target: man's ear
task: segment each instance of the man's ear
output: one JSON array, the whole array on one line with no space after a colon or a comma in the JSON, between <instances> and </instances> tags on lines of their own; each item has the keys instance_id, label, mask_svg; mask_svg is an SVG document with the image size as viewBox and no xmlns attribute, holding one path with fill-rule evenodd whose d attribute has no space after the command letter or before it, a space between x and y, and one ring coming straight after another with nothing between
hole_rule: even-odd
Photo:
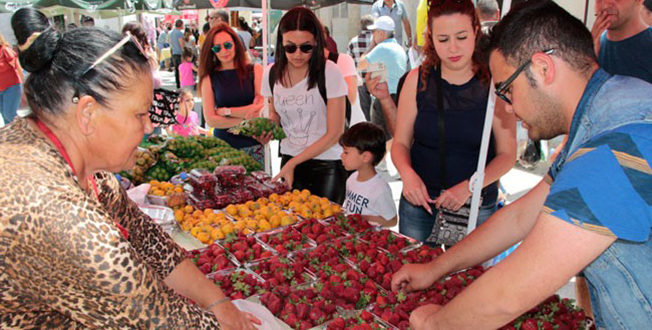
<instances>
[{"instance_id":1,"label":"man's ear","mask_svg":"<svg viewBox=\"0 0 652 330\"><path fill-rule=\"evenodd\" d=\"M96 123L94 123L94 118L96 117L98 109L98 103L93 97L88 95L83 95L85 96L80 97L78 102L76 103L76 107L75 111L76 115L77 123L83 135L89 135L93 133L96 128Z\"/></svg>"},{"instance_id":2,"label":"man's ear","mask_svg":"<svg viewBox=\"0 0 652 330\"><path fill-rule=\"evenodd\" d=\"M532 57L532 61L531 68L532 72L537 76L541 77L542 82L546 85L550 84L554 81L555 77L555 64L551 56L544 53L535 53Z\"/></svg>"}]
</instances>

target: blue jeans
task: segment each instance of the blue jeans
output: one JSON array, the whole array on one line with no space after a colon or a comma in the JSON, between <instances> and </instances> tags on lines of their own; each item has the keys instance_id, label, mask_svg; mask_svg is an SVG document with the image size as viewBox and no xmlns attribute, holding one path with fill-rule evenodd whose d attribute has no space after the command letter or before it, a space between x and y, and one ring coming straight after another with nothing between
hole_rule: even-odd
<instances>
[{"instance_id":1,"label":"blue jeans","mask_svg":"<svg viewBox=\"0 0 652 330\"><path fill-rule=\"evenodd\" d=\"M399 232L422 242L424 242L431 234L437 213L437 211L433 206L433 215L429 214L423 207L415 206L410 203L403 197L401 197L399 205ZM478 213L477 226L479 226L487 220L498 209L495 202L490 205L481 206Z\"/></svg>"},{"instance_id":2,"label":"blue jeans","mask_svg":"<svg viewBox=\"0 0 652 330\"><path fill-rule=\"evenodd\" d=\"M20 105L22 90L22 85L20 83L9 87L3 91L0 91L0 110L1 110L3 119L5 124L8 124L13 121L13 120L17 114L17 111Z\"/></svg>"},{"instance_id":3,"label":"blue jeans","mask_svg":"<svg viewBox=\"0 0 652 330\"><path fill-rule=\"evenodd\" d=\"M589 289L597 327L609 329L648 329L652 323L652 281L650 277L652 270L652 234L645 243L637 243L620 240L615 242L588 266L584 270Z\"/></svg>"}]
</instances>

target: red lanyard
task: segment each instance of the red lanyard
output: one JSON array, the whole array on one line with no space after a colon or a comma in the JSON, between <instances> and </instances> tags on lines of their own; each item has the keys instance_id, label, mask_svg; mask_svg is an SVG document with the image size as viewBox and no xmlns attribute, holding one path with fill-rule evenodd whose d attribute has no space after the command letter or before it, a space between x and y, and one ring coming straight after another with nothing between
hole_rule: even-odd
<instances>
[{"instance_id":1,"label":"red lanyard","mask_svg":"<svg viewBox=\"0 0 652 330\"><path fill-rule=\"evenodd\" d=\"M72 170L73 173L76 177L77 175L76 171L72 163L70 158L61 142L51 130L39 119L35 118L35 122L37 126L45 135L55 146L62 155L65 160ZM96 198L99 202L99 194L96 182L93 176L89 176L88 179L93 189ZM125 239L128 239L128 231L121 225L117 222L113 221L118 228Z\"/></svg>"}]
</instances>

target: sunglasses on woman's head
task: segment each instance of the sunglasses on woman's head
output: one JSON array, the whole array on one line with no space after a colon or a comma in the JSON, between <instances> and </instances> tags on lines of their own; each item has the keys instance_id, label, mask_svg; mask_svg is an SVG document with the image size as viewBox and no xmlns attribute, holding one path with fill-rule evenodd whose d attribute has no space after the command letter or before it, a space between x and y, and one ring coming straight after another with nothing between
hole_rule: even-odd
<instances>
[{"instance_id":1,"label":"sunglasses on woman's head","mask_svg":"<svg viewBox=\"0 0 652 330\"><path fill-rule=\"evenodd\" d=\"M213 52L217 54L218 53L222 50L222 47L227 50L229 50L233 48L233 43L227 41L222 44L218 44L214 45L211 49Z\"/></svg>"},{"instance_id":2,"label":"sunglasses on woman's head","mask_svg":"<svg viewBox=\"0 0 652 330\"><path fill-rule=\"evenodd\" d=\"M84 77L88 72L92 70L108 58L114 54L130 41L135 45L139 52L144 58L148 59L147 53L139 41L127 30L123 39L122 39L115 45L104 53L77 77L77 81L78 80ZM80 94L79 90L75 90L73 95L72 102L76 104L79 100Z\"/></svg>"},{"instance_id":3,"label":"sunglasses on woman's head","mask_svg":"<svg viewBox=\"0 0 652 330\"><path fill-rule=\"evenodd\" d=\"M310 53L315 47L314 45L310 44L303 44L299 46L298 46L294 44L283 45L284 52L292 54L294 53L299 49L300 49L302 53Z\"/></svg>"}]
</instances>

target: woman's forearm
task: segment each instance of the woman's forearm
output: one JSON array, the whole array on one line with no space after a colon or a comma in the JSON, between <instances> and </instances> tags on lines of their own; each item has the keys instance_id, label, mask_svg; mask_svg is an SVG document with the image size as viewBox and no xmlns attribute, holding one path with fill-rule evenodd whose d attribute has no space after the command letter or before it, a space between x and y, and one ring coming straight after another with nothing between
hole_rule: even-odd
<instances>
[{"instance_id":1,"label":"woman's forearm","mask_svg":"<svg viewBox=\"0 0 652 330\"><path fill-rule=\"evenodd\" d=\"M251 111L258 111L262 109L264 105L264 98L259 95L254 98L254 100L251 104L243 106L235 107L231 107L231 112L233 117L244 118L246 118L247 114Z\"/></svg>"},{"instance_id":2,"label":"woman's forearm","mask_svg":"<svg viewBox=\"0 0 652 330\"><path fill-rule=\"evenodd\" d=\"M402 144L395 141L392 145L391 152L391 158L393 163L401 176L404 176L406 171L413 170L411 166L410 150Z\"/></svg>"},{"instance_id":3,"label":"woman's forearm","mask_svg":"<svg viewBox=\"0 0 652 330\"><path fill-rule=\"evenodd\" d=\"M228 117L218 116L220 115L213 115L215 116L206 117L206 121L210 127L212 127L220 129L225 129L230 128L237 125L238 124L243 120L242 118Z\"/></svg>"},{"instance_id":4,"label":"woman's forearm","mask_svg":"<svg viewBox=\"0 0 652 330\"><path fill-rule=\"evenodd\" d=\"M515 155L505 154L500 154L493 158L486 167L483 182L483 188L497 181L506 173L512 168L515 162Z\"/></svg>"},{"instance_id":5,"label":"woman's forearm","mask_svg":"<svg viewBox=\"0 0 652 330\"><path fill-rule=\"evenodd\" d=\"M175 267L173 271L164 279L164 282L177 293L194 301L201 307L205 307L212 303L226 297L220 288L208 279L194 264L191 260L186 259Z\"/></svg>"}]
</instances>

